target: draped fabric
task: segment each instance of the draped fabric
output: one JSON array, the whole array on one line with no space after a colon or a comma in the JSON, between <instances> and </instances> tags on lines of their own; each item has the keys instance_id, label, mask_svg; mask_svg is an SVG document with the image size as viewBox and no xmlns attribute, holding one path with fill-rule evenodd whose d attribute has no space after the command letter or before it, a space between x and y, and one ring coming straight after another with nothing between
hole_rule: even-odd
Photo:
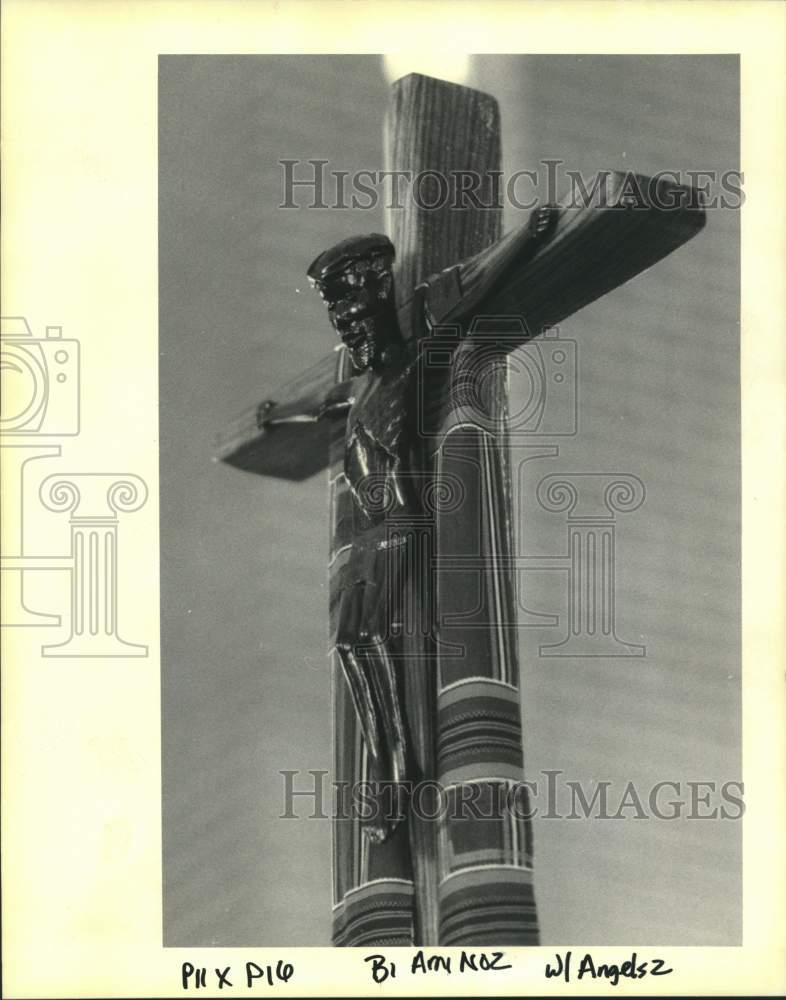
<instances>
[{"instance_id":1,"label":"draped fabric","mask_svg":"<svg viewBox=\"0 0 786 1000\"><path fill-rule=\"evenodd\" d=\"M438 944L538 944L538 928L532 880L532 839L524 791L516 632L516 601L506 559L511 553L510 494L504 426L505 366L472 365L472 339L464 340L443 372L419 373L427 392L421 417L419 460L431 476L432 487L420 527L422 560L412 578L421 628L406 636L406 713L421 750L413 778L422 786L405 823L383 844L370 843L361 833L362 820L349 809L337 807L333 830L333 944L343 946ZM334 780L339 790L369 779L368 760L348 688L334 652L331 656L334 733ZM336 418L332 423L329 466L331 541L329 572L332 635L343 566L351 540L351 502L343 471L344 421ZM467 370L483 381L482 414L478 394L467 393Z\"/></svg>"},{"instance_id":2,"label":"draped fabric","mask_svg":"<svg viewBox=\"0 0 786 1000\"><path fill-rule=\"evenodd\" d=\"M532 879L532 839L524 779L514 581L507 561L513 553L509 513L512 507L505 431L506 375L504 365L490 371L487 357L479 364L472 362L478 351L471 339L463 342L454 359L434 454L436 481L461 483L463 501L438 513L437 604L440 613L437 667L437 776L447 798L446 816L440 823L439 866L439 943L444 945L473 944L537 945L538 928ZM467 397L466 371L484 380L484 399Z\"/></svg>"}]
</instances>

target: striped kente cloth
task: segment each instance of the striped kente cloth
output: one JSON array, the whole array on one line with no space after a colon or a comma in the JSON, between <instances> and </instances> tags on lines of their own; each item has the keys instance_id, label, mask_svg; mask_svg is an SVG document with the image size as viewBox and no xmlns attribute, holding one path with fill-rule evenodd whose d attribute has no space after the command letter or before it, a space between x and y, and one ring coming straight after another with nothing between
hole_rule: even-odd
<instances>
[{"instance_id":1,"label":"striped kente cloth","mask_svg":"<svg viewBox=\"0 0 786 1000\"><path fill-rule=\"evenodd\" d=\"M436 498L432 519L421 531L423 548L430 548L429 573L422 577L416 599L422 607L433 601L436 627L429 635L405 636L406 712L420 750L414 779L423 783L416 816L411 811L389 840L376 845L362 834L362 820L348 808L335 810L333 845L333 943L338 946L479 945L537 945L538 927L532 880L532 838L524 792L514 582L500 560L511 554L510 495L504 420L474 420L466 384L456 391L457 372L473 371L470 339L460 345L442 378L430 382L425 426L434 429L420 441L421 462L432 478ZM350 789L369 778L368 760L350 693L335 652L331 652L335 784ZM344 476L344 420L333 420L329 464L331 543L329 567L332 635L341 577L351 541L352 501ZM484 409L502 419L506 396L504 367L490 373L487 365L474 367L484 379Z\"/></svg>"}]
</instances>

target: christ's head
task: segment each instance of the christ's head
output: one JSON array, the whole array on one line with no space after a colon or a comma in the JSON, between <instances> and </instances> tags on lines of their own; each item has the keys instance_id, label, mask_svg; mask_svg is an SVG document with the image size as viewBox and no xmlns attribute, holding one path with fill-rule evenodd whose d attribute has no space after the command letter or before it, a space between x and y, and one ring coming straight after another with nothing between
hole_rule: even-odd
<instances>
[{"instance_id":1,"label":"christ's head","mask_svg":"<svg viewBox=\"0 0 786 1000\"><path fill-rule=\"evenodd\" d=\"M395 254L394 246L386 236L379 234L345 239L317 257L308 269L308 278L327 303L331 323L348 349L355 367L359 370L384 367L388 355L400 339L395 312L392 267Z\"/></svg>"}]
</instances>

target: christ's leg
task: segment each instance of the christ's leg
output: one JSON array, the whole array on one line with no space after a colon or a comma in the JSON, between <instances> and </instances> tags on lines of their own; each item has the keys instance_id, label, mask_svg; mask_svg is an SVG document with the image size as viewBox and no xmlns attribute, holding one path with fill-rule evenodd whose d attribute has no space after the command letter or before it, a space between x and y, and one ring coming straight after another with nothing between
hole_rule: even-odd
<instances>
[{"instance_id":1,"label":"christ's leg","mask_svg":"<svg viewBox=\"0 0 786 1000\"><path fill-rule=\"evenodd\" d=\"M360 581L347 588L341 595L335 645L361 727L368 756L370 785L368 797L373 803L373 816L364 824L364 832L372 841L381 842L387 839L401 820L403 812L397 801L404 775L404 738L394 665L385 647L384 638L376 627L379 585Z\"/></svg>"},{"instance_id":2,"label":"christ's leg","mask_svg":"<svg viewBox=\"0 0 786 1000\"><path fill-rule=\"evenodd\" d=\"M400 823L406 810L405 797L407 793L406 782L411 777L409 740L403 694L401 643L396 626L399 622L402 600L398 592L402 582L403 548L393 546L377 550L373 575L377 585L365 587L360 634L361 643L356 647L357 656L364 661L367 676L380 709L381 728L384 735L386 766L382 779L389 786L388 825L391 832Z\"/></svg>"},{"instance_id":3,"label":"christ's leg","mask_svg":"<svg viewBox=\"0 0 786 1000\"><path fill-rule=\"evenodd\" d=\"M372 554L366 551L365 576L341 594L337 627L336 647L361 725L368 753L372 781L377 784L375 798L377 816L365 828L367 835L377 841L384 841L402 821L405 810L403 797L406 793L408 743L399 676L402 666L392 625L397 620L401 601L396 599L396 590L400 585L402 553L397 549L380 548Z\"/></svg>"},{"instance_id":4,"label":"christ's leg","mask_svg":"<svg viewBox=\"0 0 786 1000\"><path fill-rule=\"evenodd\" d=\"M356 713L360 722L367 750L373 762L381 769L383 762L382 720L376 693L369 680L366 662L355 652L358 644L364 599L365 584L359 581L342 592L340 600L335 646L352 698Z\"/></svg>"}]
</instances>

